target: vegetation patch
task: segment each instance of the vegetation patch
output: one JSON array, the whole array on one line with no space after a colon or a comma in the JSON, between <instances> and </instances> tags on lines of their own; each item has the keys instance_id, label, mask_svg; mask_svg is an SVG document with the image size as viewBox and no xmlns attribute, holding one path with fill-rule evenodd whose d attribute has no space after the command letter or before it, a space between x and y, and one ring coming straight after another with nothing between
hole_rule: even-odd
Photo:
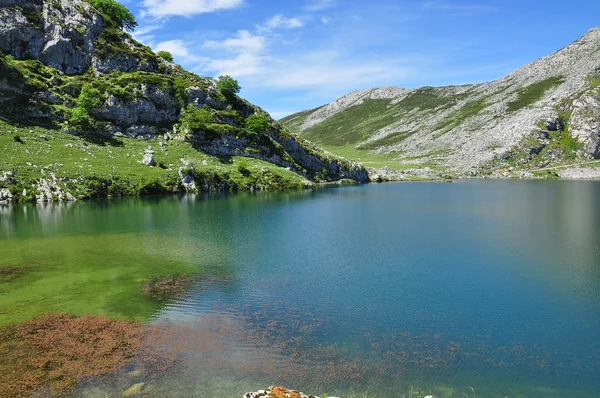
<instances>
[{"instance_id":1,"label":"vegetation patch","mask_svg":"<svg viewBox=\"0 0 600 398\"><path fill-rule=\"evenodd\" d=\"M415 109L426 110L432 110L440 108L446 109L452 106L462 99L468 96L469 94L440 95L440 90L432 87L422 87L411 92L408 96L398 103L398 106L408 112Z\"/></svg>"},{"instance_id":2,"label":"vegetation patch","mask_svg":"<svg viewBox=\"0 0 600 398\"><path fill-rule=\"evenodd\" d=\"M54 396L60 396L66 394L80 381L86 378L105 376L127 364L142 347L142 330L138 324L122 320L113 320L99 316L86 316L79 318L73 316L53 314L29 321L15 327L8 327L0 329L0 396L5 397L28 397L33 393L49 389L49 393Z\"/></svg>"},{"instance_id":3,"label":"vegetation patch","mask_svg":"<svg viewBox=\"0 0 600 398\"><path fill-rule=\"evenodd\" d=\"M366 100L360 105L352 106L304 132L302 136L311 141L322 144L332 146L343 146L349 144L355 144L365 140L373 133L382 128L387 126L397 120L394 114L389 112L390 100L381 99L383 100Z\"/></svg>"},{"instance_id":4,"label":"vegetation patch","mask_svg":"<svg viewBox=\"0 0 600 398\"><path fill-rule=\"evenodd\" d=\"M537 102L544 96L545 92L565 82L565 76L554 76L522 88L517 91L517 99L508 103L508 110L512 112L518 111Z\"/></svg>"},{"instance_id":5,"label":"vegetation patch","mask_svg":"<svg viewBox=\"0 0 600 398\"><path fill-rule=\"evenodd\" d=\"M460 108L454 111L444 119L444 120L434 127L434 130L439 130L448 131L461 125L465 121L470 118L477 115L482 111L489 106L486 101L486 97L481 99L469 102Z\"/></svg>"},{"instance_id":6,"label":"vegetation patch","mask_svg":"<svg viewBox=\"0 0 600 398\"><path fill-rule=\"evenodd\" d=\"M411 136L417 132L415 131L411 131L407 132L397 132L389 134L377 140L367 142L358 146L357 149L366 150L374 150L401 143L403 141Z\"/></svg>"},{"instance_id":7,"label":"vegetation patch","mask_svg":"<svg viewBox=\"0 0 600 398\"><path fill-rule=\"evenodd\" d=\"M322 106L317 108L296 113L283 118L278 121L292 132L296 134L301 134L300 128L306 121L309 116L320 109L327 105Z\"/></svg>"}]
</instances>

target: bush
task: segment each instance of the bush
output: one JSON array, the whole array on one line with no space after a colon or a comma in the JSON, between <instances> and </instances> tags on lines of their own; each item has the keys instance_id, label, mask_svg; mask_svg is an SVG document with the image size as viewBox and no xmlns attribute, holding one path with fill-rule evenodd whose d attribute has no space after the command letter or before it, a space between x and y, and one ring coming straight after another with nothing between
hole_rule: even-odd
<instances>
[{"instance_id":1,"label":"bush","mask_svg":"<svg viewBox=\"0 0 600 398\"><path fill-rule=\"evenodd\" d=\"M270 124L266 116L262 114L257 114L249 116L245 121L244 126L245 128L255 133L265 133L270 126Z\"/></svg>"},{"instance_id":2,"label":"bush","mask_svg":"<svg viewBox=\"0 0 600 398\"><path fill-rule=\"evenodd\" d=\"M225 75L223 76L219 76L217 80L217 88L219 92L226 96L231 96L239 93L241 88L237 80L233 79L230 75Z\"/></svg>"},{"instance_id":3,"label":"bush","mask_svg":"<svg viewBox=\"0 0 600 398\"><path fill-rule=\"evenodd\" d=\"M189 129L194 130L201 130L206 128L207 124L211 123L213 118L211 112L206 108L197 109L192 103L186 107L180 120L182 126Z\"/></svg>"},{"instance_id":4,"label":"bush","mask_svg":"<svg viewBox=\"0 0 600 398\"><path fill-rule=\"evenodd\" d=\"M91 119L89 114L86 109L80 107L76 107L71 111L71 115L69 121L72 126L79 127L88 127L91 123Z\"/></svg>"},{"instance_id":5,"label":"bush","mask_svg":"<svg viewBox=\"0 0 600 398\"><path fill-rule=\"evenodd\" d=\"M99 95L100 96L99 91L89 84L83 86L77 101L76 107L71 111L71 115L69 121L71 125L82 128L91 126L91 115L95 108L100 105Z\"/></svg>"},{"instance_id":6,"label":"bush","mask_svg":"<svg viewBox=\"0 0 600 398\"><path fill-rule=\"evenodd\" d=\"M97 107L101 104L99 99L100 95L99 91L89 84L85 84L83 87L77 100L77 106L86 110L90 113Z\"/></svg>"},{"instance_id":7,"label":"bush","mask_svg":"<svg viewBox=\"0 0 600 398\"><path fill-rule=\"evenodd\" d=\"M169 62L174 62L174 59L171 53L167 51L159 51L157 54L159 57Z\"/></svg>"},{"instance_id":8,"label":"bush","mask_svg":"<svg viewBox=\"0 0 600 398\"><path fill-rule=\"evenodd\" d=\"M134 16L129 9L114 0L89 0L87 1L111 23L121 29L132 31L138 26Z\"/></svg>"}]
</instances>

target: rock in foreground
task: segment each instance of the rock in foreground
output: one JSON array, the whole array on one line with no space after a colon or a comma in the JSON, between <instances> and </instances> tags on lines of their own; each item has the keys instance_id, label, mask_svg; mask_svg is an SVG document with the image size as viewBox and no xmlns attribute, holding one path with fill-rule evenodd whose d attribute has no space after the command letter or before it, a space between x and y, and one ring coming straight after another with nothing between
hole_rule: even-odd
<instances>
[{"instance_id":1,"label":"rock in foreground","mask_svg":"<svg viewBox=\"0 0 600 398\"><path fill-rule=\"evenodd\" d=\"M260 390L256 392L250 392L243 395L243 398L306 398L320 398L312 395L307 395L303 393L296 391L287 389L283 387L276 387L272 386L265 390ZM330 398L335 398L334 396Z\"/></svg>"}]
</instances>

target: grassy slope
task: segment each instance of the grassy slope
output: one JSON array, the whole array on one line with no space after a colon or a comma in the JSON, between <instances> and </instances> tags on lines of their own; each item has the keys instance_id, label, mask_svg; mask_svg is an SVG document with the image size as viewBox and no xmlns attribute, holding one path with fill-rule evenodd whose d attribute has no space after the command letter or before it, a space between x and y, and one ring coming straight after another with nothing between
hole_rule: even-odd
<instances>
[{"instance_id":1,"label":"grassy slope","mask_svg":"<svg viewBox=\"0 0 600 398\"><path fill-rule=\"evenodd\" d=\"M103 196L95 193L96 188L89 181L96 177L114 187L113 195L131 195L149 193L162 193L176 190L178 183L178 172L180 167L194 167L196 171L226 182L238 184L238 189L249 189L258 185L272 189L304 187L312 183L297 174L264 161L246 158L221 159L196 150L189 143L178 141L166 141L159 139L144 141L126 138L116 139L108 143L96 143L55 130L50 130L39 127L29 127L19 128L0 121L0 150L4 154L0 159L0 171L12 171L18 179L18 186L13 186L0 182L0 187L9 187L13 193L21 194L22 188L31 187L31 183L53 172L59 179L67 176L70 180L63 183L81 198ZM149 146L154 150L159 167L149 167L142 164L143 153ZM164 149L159 145L160 141L164 142Z\"/></svg>"},{"instance_id":2,"label":"grassy slope","mask_svg":"<svg viewBox=\"0 0 600 398\"><path fill-rule=\"evenodd\" d=\"M425 114L450 108L468 96L468 94L446 94L437 89L429 87L424 87L416 90L401 101L395 104L390 99L367 100L359 105L353 106L315 126L302 132L301 135L334 154L358 161L366 166L378 168L386 166L397 169L431 166L431 164L422 164L418 166L402 164L402 161L415 159L403 158L397 153L393 154L379 153L375 151L385 146L398 144L419 130L394 132L382 139L365 143L370 138L378 131L416 112L421 112ZM303 111L280 120L288 129L297 131L304 121L313 111ZM469 114L457 114L456 118L465 117L474 114L472 107L467 105Z\"/></svg>"}]
</instances>

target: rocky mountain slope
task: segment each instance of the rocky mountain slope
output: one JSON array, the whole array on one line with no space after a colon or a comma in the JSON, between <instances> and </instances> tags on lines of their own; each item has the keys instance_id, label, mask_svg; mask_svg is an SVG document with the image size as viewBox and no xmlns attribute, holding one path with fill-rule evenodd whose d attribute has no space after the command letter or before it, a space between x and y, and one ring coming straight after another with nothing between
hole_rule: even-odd
<instances>
[{"instance_id":1,"label":"rocky mountain slope","mask_svg":"<svg viewBox=\"0 0 600 398\"><path fill-rule=\"evenodd\" d=\"M237 96L235 90L223 89L212 78L202 78L187 71L134 40L123 28L123 21L111 14L119 5L112 0L0 0L0 148L7 156L0 158L0 201L102 196L111 195L110 187L119 184L129 188L113 190L114 195L204 189L255 189L293 185L309 185L313 182L348 179L367 181L368 175L362 166L324 152L274 121L266 112ZM76 189L70 183L78 180ZM284 184L290 178L294 183Z\"/></svg>"},{"instance_id":2,"label":"rocky mountain slope","mask_svg":"<svg viewBox=\"0 0 600 398\"><path fill-rule=\"evenodd\" d=\"M504 77L490 83L447 87L423 87L413 90L391 87L353 92L323 107L289 116L280 121L291 130L335 153L341 153L363 159L385 156L390 166L399 168L426 167L455 175L485 175L500 169L515 168L530 171L567 164L590 162L600 158L600 28L594 28L572 44L550 55L523 67Z\"/></svg>"}]
</instances>

